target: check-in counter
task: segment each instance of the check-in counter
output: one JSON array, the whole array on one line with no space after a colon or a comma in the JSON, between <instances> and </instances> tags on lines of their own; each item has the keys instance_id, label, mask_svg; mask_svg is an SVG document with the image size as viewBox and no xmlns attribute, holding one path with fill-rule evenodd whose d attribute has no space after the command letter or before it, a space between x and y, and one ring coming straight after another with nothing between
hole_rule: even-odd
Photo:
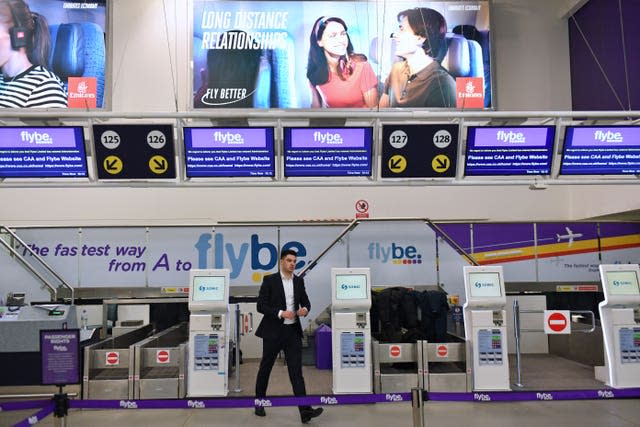
<instances>
[{"instance_id":1,"label":"check-in counter","mask_svg":"<svg viewBox=\"0 0 640 427\"><path fill-rule=\"evenodd\" d=\"M134 351L134 345L148 337L153 333L153 325L149 324L122 335L105 339L95 344L86 347L84 354L84 369L82 399L133 399Z\"/></svg>"}]
</instances>

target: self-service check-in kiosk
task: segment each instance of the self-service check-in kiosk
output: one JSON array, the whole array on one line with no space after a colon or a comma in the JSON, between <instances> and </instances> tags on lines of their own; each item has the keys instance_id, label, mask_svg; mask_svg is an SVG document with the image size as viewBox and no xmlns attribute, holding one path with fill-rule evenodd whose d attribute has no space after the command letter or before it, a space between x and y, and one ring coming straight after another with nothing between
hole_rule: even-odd
<instances>
[{"instance_id":1,"label":"self-service check-in kiosk","mask_svg":"<svg viewBox=\"0 0 640 427\"><path fill-rule=\"evenodd\" d=\"M472 369L473 391L510 390L506 327L506 298L502 267L498 266L488 267L466 266L463 270L466 295L466 301L463 307L464 323L467 347L467 370Z\"/></svg>"},{"instance_id":2,"label":"self-service check-in kiosk","mask_svg":"<svg viewBox=\"0 0 640 427\"><path fill-rule=\"evenodd\" d=\"M640 267L636 264L620 264L616 265L600 265L600 275L605 298L599 305L599 310L604 341L605 359L605 382L612 387L619 388L640 387L640 324L635 321L634 312L640 305Z\"/></svg>"},{"instance_id":3,"label":"self-service check-in kiosk","mask_svg":"<svg viewBox=\"0 0 640 427\"><path fill-rule=\"evenodd\" d=\"M228 362L230 327L228 301L229 297L229 282L230 274L228 269L191 269L190 274L189 307L190 311L187 397L227 396L228 391Z\"/></svg>"},{"instance_id":4,"label":"self-service check-in kiosk","mask_svg":"<svg viewBox=\"0 0 640 427\"><path fill-rule=\"evenodd\" d=\"M333 394L348 393L371 393L372 391L370 310L371 305L370 286L370 272L368 268L333 268L331 272L332 276L332 346Z\"/></svg>"}]
</instances>

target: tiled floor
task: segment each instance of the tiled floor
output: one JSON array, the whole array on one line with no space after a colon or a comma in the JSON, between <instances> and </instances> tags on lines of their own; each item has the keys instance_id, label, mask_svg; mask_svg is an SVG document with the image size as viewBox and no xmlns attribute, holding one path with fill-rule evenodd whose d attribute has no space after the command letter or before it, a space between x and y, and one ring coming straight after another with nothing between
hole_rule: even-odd
<instances>
[{"instance_id":1,"label":"tiled floor","mask_svg":"<svg viewBox=\"0 0 640 427\"><path fill-rule=\"evenodd\" d=\"M494 403L460 402L425 402L425 426L467 426L490 427L515 426L519 427L588 426L610 426L621 427L640 426L640 400L626 400ZM135 410L72 410L66 422L68 426L110 427L143 426L152 425L156 427L182 426L186 427L209 426L301 426L296 407L267 408L267 418L257 418L250 409ZM594 379L593 368L560 358L546 355L524 355L521 368L524 389L536 390L583 389L600 388L604 385ZM323 415L311 421L310 425L336 427L340 426L395 427L413 425L411 403L381 403L369 405L336 406L326 407ZM312 367L305 367L305 377L309 394L331 394L331 371L319 371ZM257 363L253 361L247 361L241 366L240 380L241 392L231 392L230 396L250 396L253 392L253 385ZM269 390L269 395L287 395L291 393L285 367L280 363L274 367ZM0 426L12 425L36 411L0 412ZM54 421L51 416L37 425L54 426ZM235 378L230 378L230 390L236 389ZM512 382L515 381L515 365L512 359Z\"/></svg>"}]
</instances>

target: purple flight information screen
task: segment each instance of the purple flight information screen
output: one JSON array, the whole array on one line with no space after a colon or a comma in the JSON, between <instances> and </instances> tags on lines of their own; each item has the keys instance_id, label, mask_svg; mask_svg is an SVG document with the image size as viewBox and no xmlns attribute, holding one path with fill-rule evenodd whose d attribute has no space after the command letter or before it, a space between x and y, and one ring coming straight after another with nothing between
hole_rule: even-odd
<instances>
[{"instance_id":1,"label":"purple flight information screen","mask_svg":"<svg viewBox=\"0 0 640 427\"><path fill-rule=\"evenodd\" d=\"M186 170L186 174L188 178L205 177L273 177L275 173L274 138L274 131L272 127L258 128L204 128L184 128L184 135Z\"/></svg>"},{"instance_id":2,"label":"purple flight information screen","mask_svg":"<svg viewBox=\"0 0 640 427\"><path fill-rule=\"evenodd\" d=\"M640 174L640 127L632 126L570 126L566 128L560 175L631 175Z\"/></svg>"},{"instance_id":3,"label":"purple flight information screen","mask_svg":"<svg viewBox=\"0 0 640 427\"><path fill-rule=\"evenodd\" d=\"M300 128L284 127L284 173L286 177L367 176L371 176L373 131L372 127L346 128Z\"/></svg>"},{"instance_id":4,"label":"purple flight information screen","mask_svg":"<svg viewBox=\"0 0 640 427\"><path fill-rule=\"evenodd\" d=\"M469 127L467 135L467 147L465 159L465 176L502 176L525 175L550 175L555 131L554 126L520 126L518 127Z\"/></svg>"},{"instance_id":5,"label":"purple flight information screen","mask_svg":"<svg viewBox=\"0 0 640 427\"><path fill-rule=\"evenodd\" d=\"M87 163L85 153L83 127L0 127L0 178L66 178L87 177Z\"/></svg>"}]
</instances>

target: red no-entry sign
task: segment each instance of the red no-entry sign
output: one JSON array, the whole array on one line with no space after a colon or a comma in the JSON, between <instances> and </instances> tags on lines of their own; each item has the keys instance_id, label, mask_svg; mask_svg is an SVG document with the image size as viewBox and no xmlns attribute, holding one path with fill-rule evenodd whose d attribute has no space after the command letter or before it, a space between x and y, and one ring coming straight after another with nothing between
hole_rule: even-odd
<instances>
[{"instance_id":1,"label":"red no-entry sign","mask_svg":"<svg viewBox=\"0 0 640 427\"><path fill-rule=\"evenodd\" d=\"M111 352L107 352L106 355L106 365L113 366L118 365L119 363L119 352L115 352L113 351Z\"/></svg>"},{"instance_id":2,"label":"red no-entry sign","mask_svg":"<svg viewBox=\"0 0 640 427\"><path fill-rule=\"evenodd\" d=\"M559 311L545 310L544 318L544 328L546 334L570 334L571 332L570 311L566 310Z\"/></svg>"},{"instance_id":3,"label":"red no-entry sign","mask_svg":"<svg viewBox=\"0 0 640 427\"><path fill-rule=\"evenodd\" d=\"M394 358L398 358L401 357L401 347L397 345L393 345L389 347L389 353L390 357Z\"/></svg>"},{"instance_id":4,"label":"red no-entry sign","mask_svg":"<svg viewBox=\"0 0 640 427\"><path fill-rule=\"evenodd\" d=\"M448 347L445 345L439 345L437 348L437 353L438 357L447 357L448 353Z\"/></svg>"},{"instance_id":5,"label":"red no-entry sign","mask_svg":"<svg viewBox=\"0 0 640 427\"><path fill-rule=\"evenodd\" d=\"M169 352L166 350L157 350L156 356L157 362L161 364L165 364L170 362Z\"/></svg>"}]
</instances>

